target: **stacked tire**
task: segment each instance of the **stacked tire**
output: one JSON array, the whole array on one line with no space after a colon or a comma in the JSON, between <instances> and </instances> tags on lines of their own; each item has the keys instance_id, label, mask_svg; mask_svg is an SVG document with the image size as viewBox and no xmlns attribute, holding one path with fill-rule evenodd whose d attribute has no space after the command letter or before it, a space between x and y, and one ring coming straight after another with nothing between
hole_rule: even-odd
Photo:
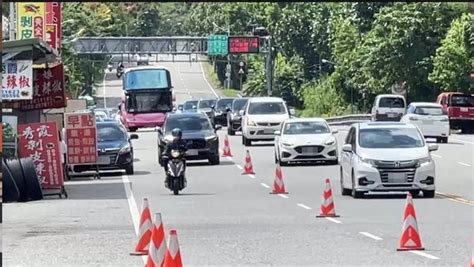
<instances>
[{"instance_id":1,"label":"stacked tire","mask_svg":"<svg viewBox=\"0 0 474 267\"><path fill-rule=\"evenodd\" d=\"M23 202L43 199L43 192L35 170L35 166L31 158L24 158L20 159L9 159L4 161L2 165L4 180L4 200L7 202L18 201Z\"/></svg>"}]
</instances>

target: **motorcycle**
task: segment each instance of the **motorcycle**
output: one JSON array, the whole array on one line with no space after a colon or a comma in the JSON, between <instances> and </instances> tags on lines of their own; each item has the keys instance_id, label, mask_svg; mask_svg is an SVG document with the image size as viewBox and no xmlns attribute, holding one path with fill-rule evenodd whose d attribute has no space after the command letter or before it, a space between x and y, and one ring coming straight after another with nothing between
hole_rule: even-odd
<instances>
[{"instance_id":1,"label":"motorcycle","mask_svg":"<svg viewBox=\"0 0 474 267\"><path fill-rule=\"evenodd\" d=\"M167 176L166 178L168 182L168 188L173 191L174 195L178 195L180 191L185 188L187 184L185 176L185 168L186 162L184 157L185 151L175 150L171 150L170 157L163 155L163 159L169 158L167 165L167 170L166 174Z\"/></svg>"}]
</instances>

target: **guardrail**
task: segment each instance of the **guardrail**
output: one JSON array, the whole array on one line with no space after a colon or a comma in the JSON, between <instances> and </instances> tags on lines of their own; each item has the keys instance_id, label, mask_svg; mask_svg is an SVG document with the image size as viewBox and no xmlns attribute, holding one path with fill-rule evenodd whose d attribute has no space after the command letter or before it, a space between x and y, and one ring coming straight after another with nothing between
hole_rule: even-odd
<instances>
[{"instance_id":1,"label":"guardrail","mask_svg":"<svg viewBox=\"0 0 474 267\"><path fill-rule=\"evenodd\" d=\"M353 114L349 115L339 116L326 118L326 121L331 125L350 125L354 123L370 121L371 119L371 115L369 114Z\"/></svg>"}]
</instances>

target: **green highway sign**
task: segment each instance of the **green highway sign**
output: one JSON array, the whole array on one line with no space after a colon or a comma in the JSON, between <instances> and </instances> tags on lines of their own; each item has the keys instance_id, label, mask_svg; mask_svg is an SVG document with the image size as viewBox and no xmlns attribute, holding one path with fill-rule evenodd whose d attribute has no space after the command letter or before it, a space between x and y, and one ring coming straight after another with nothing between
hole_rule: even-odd
<instances>
[{"instance_id":1,"label":"green highway sign","mask_svg":"<svg viewBox=\"0 0 474 267\"><path fill-rule=\"evenodd\" d=\"M208 38L208 49L207 54L211 56L215 56L219 55L224 56L228 54L228 36L226 35L210 35Z\"/></svg>"}]
</instances>

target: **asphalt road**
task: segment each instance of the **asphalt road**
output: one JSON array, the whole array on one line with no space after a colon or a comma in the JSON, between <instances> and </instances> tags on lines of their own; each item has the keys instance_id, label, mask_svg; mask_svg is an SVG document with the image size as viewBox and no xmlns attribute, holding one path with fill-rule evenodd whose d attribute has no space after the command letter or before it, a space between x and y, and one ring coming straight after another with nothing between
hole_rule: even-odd
<instances>
[{"instance_id":1,"label":"asphalt road","mask_svg":"<svg viewBox=\"0 0 474 267\"><path fill-rule=\"evenodd\" d=\"M134 141L135 175L111 174L99 180L74 180L67 183L70 199L6 205L6 222L4 226L6 266L143 266L142 259L127 255L135 245L138 222L138 210L144 197L148 197L152 213L161 212L167 237L170 229L177 230L183 264L187 266L451 266L466 266L471 262L473 235L473 135L452 135L449 144L440 144L440 149L433 154L437 170L437 196L433 199L414 198L420 232L425 252L396 252L401 232L405 195L372 195L362 200L340 195L338 165L329 166L319 165L282 167L287 195L269 195L275 172L273 143L262 143L248 148L251 153L255 175L241 175L246 149L241 143L241 135L229 137L233 158L223 158L219 166L211 166L204 162L190 163L187 170L188 186L178 197L163 187L164 173L157 161L157 133L152 129L138 130L139 139ZM171 72L178 102L206 97L215 97L215 93L203 77L200 63L163 63ZM338 218L333 219L315 218L319 212L325 177L330 179ZM121 94L120 80L107 80L104 95L116 100ZM347 132L347 127L339 127L338 140L340 146ZM221 146L226 131L219 131Z\"/></svg>"}]
</instances>

